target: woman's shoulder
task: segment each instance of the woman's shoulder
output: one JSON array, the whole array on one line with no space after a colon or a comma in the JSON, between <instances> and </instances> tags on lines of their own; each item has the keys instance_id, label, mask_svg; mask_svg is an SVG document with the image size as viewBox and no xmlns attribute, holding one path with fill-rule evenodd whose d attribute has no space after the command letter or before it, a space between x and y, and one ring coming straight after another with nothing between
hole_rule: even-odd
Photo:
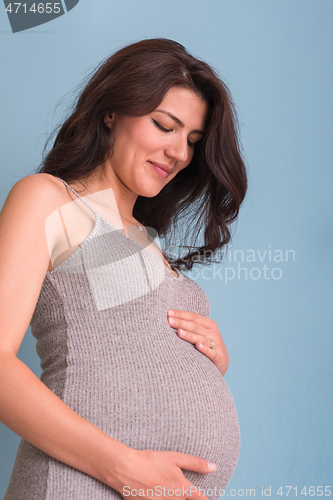
<instances>
[{"instance_id":1,"label":"woman's shoulder","mask_svg":"<svg viewBox=\"0 0 333 500\"><path fill-rule=\"evenodd\" d=\"M26 176L16 182L11 188L0 212L0 225L3 231L11 227L18 228L23 224L35 229L39 226L44 228L47 218L70 200L64 185L62 181L49 174L43 173L39 173Z\"/></svg>"},{"instance_id":2,"label":"woman's shoulder","mask_svg":"<svg viewBox=\"0 0 333 500\"><path fill-rule=\"evenodd\" d=\"M46 173L30 174L17 181L10 190L4 206L7 204L23 207L38 207L40 211L49 212L47 211L52 211L64 202L65 191L62 181L51 175Z\"/></svg>"},{"instance_id":3,"label":"woman's shoulder","mask_svg":"<svg viewBox=\"0 0 333 500\"><path fill-rule=\"evenodd\" d=\"M59 193L59 187L63 185L62 181L54 176L47 173L39 173L26 176L22 178L15 183L11 189L11 192L20 193L23 197L28 198L36 194L47 197L47 195L55 194Z\"/></svg>"}]
</instances>

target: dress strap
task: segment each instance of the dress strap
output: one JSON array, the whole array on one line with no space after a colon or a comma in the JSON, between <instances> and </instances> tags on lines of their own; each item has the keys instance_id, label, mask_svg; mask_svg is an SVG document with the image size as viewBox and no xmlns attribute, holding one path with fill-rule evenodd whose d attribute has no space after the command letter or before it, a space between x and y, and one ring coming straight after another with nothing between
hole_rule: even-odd
<instances>
[{"instance_id":1,"label":"dress strap","mask_svg":"<svg viewBox=\"0 0 333 500\"><path fill-rule=\"evenodd\" d=\"M80 200L93 212L96 217L100 216L99 215L82 197L70 186L62 179L59 177L54 176L63 182Z\"/></svg>"}]
</instances>

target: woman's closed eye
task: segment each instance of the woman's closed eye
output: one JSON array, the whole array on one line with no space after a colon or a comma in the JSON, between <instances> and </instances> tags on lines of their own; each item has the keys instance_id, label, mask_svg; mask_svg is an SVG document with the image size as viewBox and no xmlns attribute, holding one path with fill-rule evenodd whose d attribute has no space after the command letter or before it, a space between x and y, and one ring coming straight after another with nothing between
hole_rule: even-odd
<instances>
[{"instance_id":1,"label":"woman's closed eye","mask_svg":"<svg viewBox=\"0 0 333 500\"><path fill-rule=\"evenodd\" d=\"M152 119L152 120L157 127L164 132L169 133L173 131L173 129L168 129L159 124L156 120ZM196 144L188 140L188 144L191 148L192 147Z\"/></svg>"},{"instance_id":2,"label":"woman's closed eye","mask_svg":"<svg viewBox=\"0 0 333 500\"><path fill-rule=\"evenodd\" d=\"M157 121L153 119L154 124L161 130L165 132L172 132L172 129L167 129L160 125Z\"/></svg>"}]
</instances>

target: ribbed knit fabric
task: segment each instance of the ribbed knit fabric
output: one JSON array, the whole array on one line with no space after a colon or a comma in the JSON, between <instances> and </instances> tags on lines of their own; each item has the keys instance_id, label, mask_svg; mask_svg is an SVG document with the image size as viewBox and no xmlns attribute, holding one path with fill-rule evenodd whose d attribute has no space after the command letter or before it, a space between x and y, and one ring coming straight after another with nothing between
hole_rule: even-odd
<instances>
[{"instance_id":1,"label":"ribbed knit fabric","mask_svg":"<svg viewBox=\"0 0 333 500\"><path fill-rule=\"evenodd\" d=\"M67 184L63 181L93 212L96 220L93 230L80 246L64 261L46 275L31 322L32 335L37 339L37 351L41 361L43 383L76 412L110 436L135 449L172 450L201 457L218 465L214 472L205 474L184 470L184 475L194 485L201 488L210 499L217 500L232 477L239 456L240 438L238 419L233 397L223 377L215 365L192 344L180 338L167 321L167 309L176 309L190 311L210 317L209 298L198 284L180 272L175 278L158 257L122 232L97 213ZM20 443L9 485L3 500L118 500L122 498L118 492L99 481L54 459L22 439Z\"/></svg>"}]
</instances>

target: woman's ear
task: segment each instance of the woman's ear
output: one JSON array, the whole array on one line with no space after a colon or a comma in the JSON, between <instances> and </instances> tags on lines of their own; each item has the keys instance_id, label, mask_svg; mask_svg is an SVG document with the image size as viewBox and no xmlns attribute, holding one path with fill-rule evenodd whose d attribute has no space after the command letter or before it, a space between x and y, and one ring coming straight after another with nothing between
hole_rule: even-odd
<instances>
[{"instance_id":1,"label":"woman's ear","mask_svg":"<svg viewBox=\"0 0 333 500\"><path fill-rule=\"evenodd\" d=\"M114 113L107 113L109 114L105 115L104 120L105 125L111 130L113 126L114 122Z\"/></svg>"}]
</instances>

